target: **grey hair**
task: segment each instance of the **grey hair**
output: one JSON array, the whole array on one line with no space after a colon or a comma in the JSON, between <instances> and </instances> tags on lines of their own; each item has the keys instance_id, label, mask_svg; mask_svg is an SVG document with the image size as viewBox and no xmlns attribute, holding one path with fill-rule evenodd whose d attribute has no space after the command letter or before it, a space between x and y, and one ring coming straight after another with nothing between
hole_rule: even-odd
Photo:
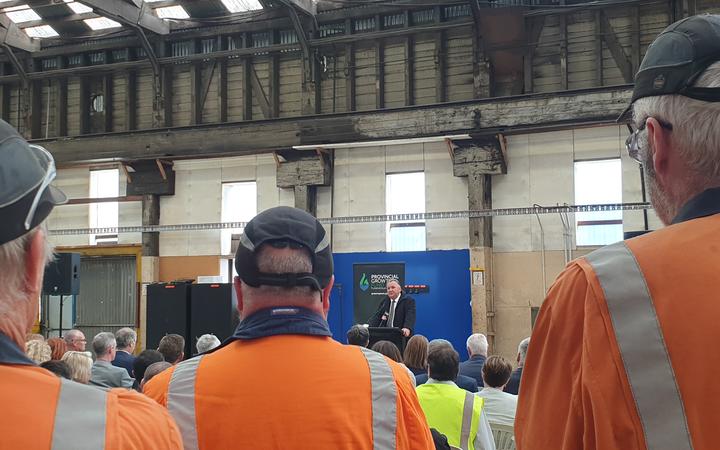
<instances>
[{"instance_id":1,"label":"grey hair","mask_svg":"<svg viewBox=\"0 0 720 450\"><path fill-rule=\"evenodd\" d=\"M530 337L526 337L528 338L523 339L518 346L519 362L519 364L523 364L527 355L527 353L529 346L530 341Z\"/></svg>"},{"instance_id":2,"label":"grey hair","mask_svg":"<svg viewBox=\"0 0 720 450\"><path fill-rule=\"evenodd\" d=\"M641 126L650 116L672 124L671 141L693 174L686 182L695 185L688 188L695 191L702 190L715 184L720 180L720 102L705 102L678 95L663 95L638 99L633 106L633 119L637 127ZM693 85L699 87L720 87L720 62L715 62L706 69Z\"/></svg>"},{"instance_id":3,"label":"grey hair","mask_svg":"<svg viewBox=\"0 0 720 450\"><path fill-rule=\"evenodd\" d=\"M220 345L221 343L219 339L215 335L211 334L204 334L198 338L196 345L196 350L197 348L198 353L204 353Z\"/></svg>"},{"instance_id":4,"label":"grey hair","mask_svg":"<svg viewBox=\"0 0 720 450\"><path fill-rule=\"evenodd\" d=\"M16 304L24 300L24 293L27 291L25 267L25 261L31 240L33 239L36 233L42 231L43 235L45 249L44 254L45 259L44 264L50 263L54 258L53 247L47 238L47 227L45 221L33 229L21 236L0 246L0 286L3 286L3 296L4 300L0 302L0 316L7 314L9 311L14 309Z\"/></svg>"},{"instance_id":5,"label":"grey hair","mask_svg":"<svg viewBox=\"0 0 720 450\"><path fill-rule=\"evenodd\" d=\"M101 332L96 335L93 339L92 344L93 350L98 357L102 356L108 353L117 346L116 340L114 334L109 332Z\"/></svg>"},{"instance_id":6,"label":"grey hair","mask_svg":"<svg viewBox=\"0 0 720 450\"><path fill-rule=\"evenodd\" d=\"M115 333L115 337L117 345L117 348L122 349L129 347L134 343L137 342L137 333L132 328L126 327L120 329Z\"/></svg>"},{"instance_id":7,"label":"grey hair","mask_svg":"<svg viewBox=\"0 0 720 450\"><path fill-rule=\"evenodd\" d=\"M475 333L468 337L466 343L466 347L470 350L472 354L479 354L487 356L488 348L488 343L487 339L485 335L479 333Z\"/></svg>"},{"instance_id":8,"label":"grey hair","mask_svg":"<svg viewBox=\"0 0 720 450\"><path fill-rule=\"evenodd\" d=\"M260 272L273 274L292 273L311 273L313 269L313 264L309 252L305 249L294 249L290 251L280 253L271 251L267 245L263 245L256 253L256 263ZM247 285L243 285L243 295L251 297L255 295L261 296L280 297L291 297L295 300L300 299L304 299L310 301L317 301L318 297L317 292L308 286L285 287L281 286L269 286L265 285L255 288Z\"/></svg>"}]
</instances>

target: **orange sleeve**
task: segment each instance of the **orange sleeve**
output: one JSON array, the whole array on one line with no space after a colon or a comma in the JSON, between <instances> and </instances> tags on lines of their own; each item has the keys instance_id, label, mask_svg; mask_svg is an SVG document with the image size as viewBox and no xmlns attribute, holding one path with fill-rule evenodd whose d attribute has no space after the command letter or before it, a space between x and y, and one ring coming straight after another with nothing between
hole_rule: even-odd
<instances>
[{"instance_id":1,"label":"orange sleeve","mask_svg":"<svg viewBox=\"0 0 720 450\"><path fill-rule=\"evenodd\" d=\"M397 450L434 450L435 448L427 421L418 400L415 389L410 380L406 368L395 363L391 363L392 368L396 383L397 389Z\"/></svg>"},{"instance_id":2,"label":"orange sleeve","mask_svg":"<svg viewBox=\"0 0 720 450\"><path fill-rule=\"evenodd\" d=\"M181 436L174 421L165 408L160 407L153 401L134 391L122 389L113 389L108 396L107 415L106 448L112 449L135 450L155 449L160 450L182 450L183 446Z\"/></svg>"},{"instance_id":3,"label":"orange sleeve","mask_svg":"<svg viewBox=\"0 0 720 450\"><path fill-rule=\"evenodd\" d=\"M143 394L151 398L161 405L167 407L167 393L170 380L175 367L173 366L156 375L147 383L143 387Z\"/></svg>"},{"instance_id":4,"label":"orange sleeve","mask_svg":"<svg viewBox=\"0 0 720 450\"><path fill-rule=\"evenodd\" d=\"M640 426L624 372L624 367L618 351L609 314L598 283L588 264L583 259L570 264L552 286L543 304L533 331L523 372L515 424L516 445L518 450L548 449L565 450L617 448L627 450L644 448L644 440L637 432Z\"/></svg>"}]
</instances>

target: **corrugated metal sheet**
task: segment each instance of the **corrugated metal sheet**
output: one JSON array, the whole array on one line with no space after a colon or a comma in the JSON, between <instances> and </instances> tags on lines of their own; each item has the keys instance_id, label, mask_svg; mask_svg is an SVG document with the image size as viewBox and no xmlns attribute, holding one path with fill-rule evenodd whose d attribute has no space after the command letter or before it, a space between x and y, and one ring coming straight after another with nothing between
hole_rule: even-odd
<instances>
[{"instance_id":1,"label":"corrugated metal sheet","mask_svg":"<svg viewBox=\"0 0 720 450\"><path fill-rule=\"evenodd\" d=\"M134 257L86 257L81 259L80 274L80 293L77 298L76 311L76 326L84 332L88 341L88 351L93 336L102 331L114 332L124 326L136 327L137 303L136 264Z\"/></svg>"}]
</instances>

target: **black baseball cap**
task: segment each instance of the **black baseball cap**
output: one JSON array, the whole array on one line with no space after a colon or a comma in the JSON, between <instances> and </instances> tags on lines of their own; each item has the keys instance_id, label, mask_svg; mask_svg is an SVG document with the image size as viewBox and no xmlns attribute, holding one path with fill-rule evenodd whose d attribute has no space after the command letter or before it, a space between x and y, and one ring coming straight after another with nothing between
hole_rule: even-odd
<instances>
[{"instance_id":1,"label":"black baseball cap","mask_svg":"<svg viewBox=\"0 0 720 450\"><path fill-rule=\"evenodd\" d=\"M309 286L316 290L321 290L329 284L333 274L333 261L329 236L322 225L315 217L304 211L296 208L281 206L266 210L253 218L245 227L235 257L235 267L240 279L248 285L254 287L266 285L290 287L299 286ZM312 273L261 273L256 265L256 251L264 244L280 247L288 246L307 249L312 259Z\"/></svg>"},{"instance_id":2,"label":"black baseball cap","mask_svg":"<svg viewBox=\"0 0 720 450\"><path fill-rule=\"evenodd\" d=\"M711 64L720 61L720 15L697 15L678 21L666 28L653 42L648 48L635 79L635 83L631 103L619 117L618 122L629 121L633 103L640 98L654 96L675 94L707 102L720 102L720 87L706 88L693 86L697 79Z\"/></svg>"},{"instance_id":3,"label":"black baseball cap","mask_svg":"<svg viewBox=\"0 0 720 450\"><path fill-rule=\"evenodd\" d=\"M11 125L0 119L0 218L0 245L11 241L23 235L44 221L55 206L66 202L67 198L63 192L49 184L54 178L56 173L52 155L42 147L28 144Z\"/></svg>"}]
</instances>

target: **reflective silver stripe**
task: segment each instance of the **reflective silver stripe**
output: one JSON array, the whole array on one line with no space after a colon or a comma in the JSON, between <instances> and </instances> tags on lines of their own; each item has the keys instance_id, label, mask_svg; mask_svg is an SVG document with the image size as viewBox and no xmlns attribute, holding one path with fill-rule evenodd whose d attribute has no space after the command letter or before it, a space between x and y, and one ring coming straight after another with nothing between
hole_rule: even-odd
<instances>
[{"instance_id":1,"label":"reflective silver stripe","mask_svg":"<svg viewBox=\"0 0 720 450\"><path fill-rule=\"evenodd\" d=\"M470 448L469 441L473 416L473 410L475 395L469 392L466 392L463 410L462 422L460 440L460 447L466 450Z\"/></svg>"},{"instance_id":2,"label":"reflective silver stripe","mask_svg":"<svg viewBox=\"0 0 720 450\"><path fill-rule=\"evenodd\" d=\"M105 448L107 391L98 388L94 388L65 379L61 379L60 391L56 407L51 450L101 450Z\"/></svg>"},{"instance_id":3,"label":"reflective silver stripe","mask_svg":"<svg viewBox=\"0 0 720 450\"><path fill-rule=\"evenodd\" d=\"M623 241L595 251L586 257L598 277L609 310L620 352L643 428L648 450L691 450L692 446L683 404L658 321L654 305L642 272L634 256Z\"/></svg>"},{"instance_id":4,"label":"reflective silver stripe","mask_svg":"<svg viewBox=\"0 0 720 450\"><path fill-rule=\"evenodd\" d=\"M396 446L397 408L396 404L397 398L397 388L391 367L381 354L365 348L360 348L368 363L370 371L372 394L372 414L373 450L394 450Z\"/></svg>"},{"instance_id":5,"label":"reflective silver stripe","mask_svg":"<svg viewBox=\"0 0 720 450\"><path fill-rule=\"evenodd\" d=\"M182 435L185 450L199 450L197 433L195 403L195 384L197 368L204 356L198 356L178 364L173 371L168 389L167 400L167 407L169 412L175 420Z\"/></svg>"}]
</instances>

